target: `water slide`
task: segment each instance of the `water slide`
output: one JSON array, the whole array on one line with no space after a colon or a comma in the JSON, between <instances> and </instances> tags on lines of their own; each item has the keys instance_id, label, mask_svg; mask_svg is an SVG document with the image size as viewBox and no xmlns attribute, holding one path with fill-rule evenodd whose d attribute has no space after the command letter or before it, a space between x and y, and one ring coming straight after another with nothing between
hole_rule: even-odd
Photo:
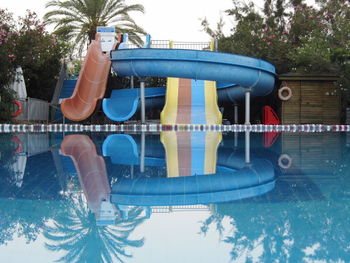
<instances>
[{"instance_id":1,"label":"water slide","mask_svg":"<svg viewBox=\"0 0 350 263\"><path fill-rule=\"evenodd\" d=\"M89 47L73 93L71 97L63 100L61 104L61 110L64 116L73 121L80 121L89 117L95 110L97 102L104 97L111 65L109 54L102 52L100 41L100 34L96 33L96 39L92 41Z\"/></svg>"},{"instance_id":2,"label":"water slide","mask_svg":"<svg viewBox=\"0 0 350 263\"><path fill-rule=\"evenodd\" d=\"M130 119L140 108L140 88L135 88L133 89L122 89L112 90L111 97L103 100L103 110L106 115L112 120L117 121L125 121ZM152 87L145 89L145 105L146 109L152 109L164 107L163 106L165 102L165 97L166 87Z\"/></svg>"},{"instance_id":3,"label":"water slide","mask_svg":"<svg viewBox=\"0 0 350 263\"><path fill-rule=\"evenodd\" d=\"M234 101L243 98L246 88L250 88L252 96L264 96L269 94L273 90L276 72L273 65L265 61L259 59L238 55L225 53L193 50L165 49L139 48L141 49L119 49L111 52L111 57L113 70L120 76L153 77L151 76L165 77L174 78L192 80L190 92L187 87L185 90L186 94L176 93L182 84L169 84L174 87L171 91L167 93L165 105L173 105L168 109L167 118L163 123L168 123L168 119L176 119L175 115L181 111L188 112L197 112L193 107L200 96L204 102L209 97L211 97L212 91L206 91L205 83L201 85L201 81L213 81L217 84L209 84L209 86L217 85L218 93L218 99L224 101ZM133 91L134 96L125 96L125 101L130 101L120 107L119 101L123 100L123 94L117 94L122 91L114 90L115 95L108 99L103 99L103 110L110 119L117 121L121 121L125 120L125 116L131 116L136 112L139 99L139 95L138 91ZM180 105L177 97L182 96L190 101L185 105ZM163 90L151 98L161 99ZM205 91L201 95L197 90L199 86ZM194 114L191 119L196 121L198 115ZM205 109L208 110L208 105L205 105ZM188 103L192 103L190 108ZM117 96L118 100L114 100ZM217 115L217 113L211 115Z\"/></svg>"}]
</instances>

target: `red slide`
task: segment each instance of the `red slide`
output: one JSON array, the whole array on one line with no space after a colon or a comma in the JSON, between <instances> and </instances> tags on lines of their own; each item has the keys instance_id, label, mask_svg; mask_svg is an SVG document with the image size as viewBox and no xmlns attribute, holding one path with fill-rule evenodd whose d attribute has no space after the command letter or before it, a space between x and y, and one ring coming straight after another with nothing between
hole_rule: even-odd
<instances>
[{"instance_id":1,"label":"red slide","mask_svg":"<svg viewBox=\"0 0 350 263\"><path fill-rule=\"evenodd\" d=\"M94 112L98 100L104 97L111 65L110 57L108 53L103 53L101 48L100 39L100 34L96 33L96 39L92 41L89 47L82 67L79 76L73 95L69 98L63 100L61 104L61 111L65 117L73 121L80 121L89 117Z\"/></svg>"},{"instance_id":2,"label":"red slide","mask_svg":"<svg viewBox=\"0 0 350 263\"><path fill-rule=\"evenodd\" d=\"M268 125L277 125L281 124L281 123L275 111L269 106L264 106L263 109L263 114L262 118L263 124ZM269 148L270 147L274 144L277 139L279 135L279 132L265 132L264 134L263 143L265 148Z\"/></svg>"}]
</instances>

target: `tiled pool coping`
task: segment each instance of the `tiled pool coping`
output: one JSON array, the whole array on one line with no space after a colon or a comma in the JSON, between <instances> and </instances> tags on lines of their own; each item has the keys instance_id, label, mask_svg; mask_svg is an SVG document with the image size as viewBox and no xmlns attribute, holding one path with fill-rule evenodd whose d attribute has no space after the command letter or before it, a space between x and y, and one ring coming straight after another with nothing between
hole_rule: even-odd
<instances>
[{"instance_id":1,"label":"tiled pool coping","mask_svg":"<svg viewBox=\"0 0 350 263\"><path fill-rule=\"evenodd\" d=\"M99 125L62 124L35 124L31 125L25 124L0 124L0 133L23 132L70 132L149 132L172 131L207 131L230 132L244 132L248 131L253 132L350 132L350 125L331 125L313 124L291 125L264 125L260 124L246 125L237 124L233 125L175 125L149 124L125 124L115 125L111 124Z\"/></svg>"}]
</instances>

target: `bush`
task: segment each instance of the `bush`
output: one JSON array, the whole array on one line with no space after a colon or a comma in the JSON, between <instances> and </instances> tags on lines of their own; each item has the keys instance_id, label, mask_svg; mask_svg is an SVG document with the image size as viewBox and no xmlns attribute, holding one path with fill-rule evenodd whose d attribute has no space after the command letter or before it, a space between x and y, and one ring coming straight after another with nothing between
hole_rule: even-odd
<instances>
[{"instance_id":1,"label":"bush","mask_svg":"<svg viewBox=\"0 0 350 263\"><path fill-rule=\"evenodd\" d=\"M47 101L51 100L57 80L62 58L66 56L70 48L66 43L58 40L56 36L52 35L45 31L44 25L38 19L35 13L28 11L24 17L20 17L15 24L13 14L5 10L0 9L0 87L1 89L0 94L2 98L11 101L11 92L6 88L12 80L14 81L15 70L18 65L22 67L28 95L30 97L42 99ZM3 100L1 104L2 110L9 107L3 103L8 103Z\"/></svg>"},{"instance_id":2,"label":"bush","mask_svg":"<svg viewBox=\"0 0 350 263\"><path fill-rule=\"evenodd\" d=\"M16 65L14 61L15 57L15 53L16 47L13 40L15 36L15 32L13 30L14 26L14 22L12 18L12 14L0 9L0 120L7 120L11 118L11 111L13 96L13 92L6 87L12 80L13 82Z\"/></svg>"},{"instance_id":3,"label":"bush","mask_svg":"<svg viewBox=\"0 0 350 263\"><path fill-rule=\"evenodd\" d=\"M15 61L17 65L21 65L24 73L24 77L27 89L28 96L31 97L49 101L51 100L57 80L62 58L68 53L69 49L68 45L60 41L53 35L48 34L45 30L44 26L37 18L36 14L28 11L25 17L19 19L18 27L19 25L18 35L16 43L17 48Z\"/></svg>"},{"instance_id":4,"label":"bush","mask_svg":"<svg viewBox=\"0 0 350 263\"><path fill-rule=\"evenodd\" d=\"M275 65L278 74L290 72L313 73L334 73L340 76L341 91L350 91L350 50L349 46L350 40L350 2L346 0L317 0L313 6L307 5L305 0L265 0L263 11L259 9L253 1L233 0L234 7L226 11L229 16L233 17L235 24L229 36L225 36L223 33L210 29L206 20L202 21L203 29L213 37L218 37L219 50L261 58L269 61ZM219 31L222 27L218 26Z\"/></svg>"}]
</instances>

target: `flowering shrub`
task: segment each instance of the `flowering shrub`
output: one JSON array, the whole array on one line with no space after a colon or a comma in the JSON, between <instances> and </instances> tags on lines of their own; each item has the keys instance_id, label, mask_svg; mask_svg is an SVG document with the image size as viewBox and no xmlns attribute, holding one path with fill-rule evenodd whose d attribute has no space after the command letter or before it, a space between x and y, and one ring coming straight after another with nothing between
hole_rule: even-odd
<instances>
[{"instance_id":1,"label":"flowering shrub","mask_svg":"<svg viewBox=\"0 0 350 263\"><path fill-rule=\"evenodd\" d=\"M15 60L16 64L21 65L24 73L25 82L27 87L28 96L30 97L42 99L47 101L51 100L54 90L60 68L61 60L68 52L69 49L68 45L63 42L58 40L55 36L47 33L43 24L38 19L36 14L28 11L25 17L19 19L18 26L18 35L16 43L16 56Z\"/></svg>"},{"instance_id":2,"label":"flowering shrub","mask_svg":"<svg viewBox=\"0 0 350 263\"><path fill-rule=\"evenodd\" d=\"M44 26L37 17L35 13L28 11L24 17L21 17L15 22L13 18L13 14L6 10L0 9L0 94L1 98L0 105L0 119L9 119L13 95L7 87L15 79L15 70L17 66L21 66L23 70L28 96L49 101L53 94L62 58L67 54L69 49L68 45L60 41L54 36L46 32Z\"/></svg>"},{"instance_id":3,"label":"flowering shrub","mask_svg":"<svg viewBox=\"0 0 350 263\"><path fill-rule=\"evenodd\" d=\"M15 59L15 52L16 46L14 40L16 34L14 31L14 22L11 14L5 11L0 9L0 119L9 119L11 116L11 102L13 99L13 92L6 87L14 78L14 76L16 65L14 61Z\"/></svg>"}]
</instances>

